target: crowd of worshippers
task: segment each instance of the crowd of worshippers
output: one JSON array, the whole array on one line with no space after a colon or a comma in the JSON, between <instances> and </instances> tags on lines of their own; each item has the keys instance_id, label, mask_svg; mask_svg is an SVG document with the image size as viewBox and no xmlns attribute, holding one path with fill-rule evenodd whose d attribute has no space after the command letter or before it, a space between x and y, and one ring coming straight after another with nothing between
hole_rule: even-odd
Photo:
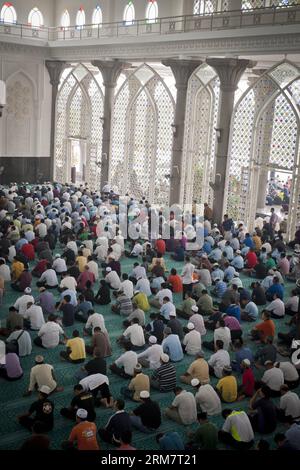
<instances>
[{"instance_id":1,"label":"crowd of worshippers","mask_svg":"<svg viewBox=\"0 0 300 470\"><path fill-rule=\"evenodd\" d=\"M102 448L102 441L122 450L133 450L132 435L135 430L156 436L157 448L164 450L214 449L224 445L230 448L268 450L268 434L273 433L276 447L282 450L300 450L300 425L299 370L291 360L296 340L300 338L299 301L300 257L299 232L288 247L279 229L275 211L271 209L271 217L252 233L248 233L244 223L237 224L226 215L220 227L213 223L211 207L205 203L203 223L194 216L194 230L204 229L204 244L199 250L189 252L187 243L190 236L184 220L166 219L159 212L160 226L169 225L171 237L166 240L158 236L151 240L142 237L152 208L146 199L138 200L127 195L128 219L140 216L135 228L140 237L135 240L125 240L119 228L118 195L106 187L100 192L92 192L85 186L52 184L32 186L25 184L2 187L0 193L0 300L2 305L10 287L20 295L8 309L0 333L6 344L6 354L0 368L0 378L12 382L23 379L22 359L32 354L32 341L41 351L33 360L29 382L24 384L24 396L32 396L32 404L17 421L32 433L22 445L22 449L47 449L52 446L47 432L55 428L54 410L56 393L64 390L56 379L55 364L48 364L42 352L65 344L65 349L57 353L57 359L74 365L74 394L60 411L61 416L74 422L73 430L62 444L63 449L94 450ZM110 358L113 346L100 307L106 305L123 320L123 332L116 342L125 351L113 362ZM186 427L186 440L177 432L159 432L163 420L171 420ZM102 408L111 408L111 416L104 427L97 429L95 421ZM169 405L164 411L152 397L155 390L170 395ZM112 396L110 387L114 374L125 380L117 396ZM189 366L179 378L176 374L176 366L185 357L189 358ZM221 414L225 422L218 430L210 418ZM132 261L129 273L122 273L121 258ZM176 307L173 302L173 294L182 295L182 303ZM126 402L137 404L132 412L126 411ZM250 277L251 288L244 287L242 279ZM278 328L278 320L287 319L286 327ZM73 333L67 337L64 328L74 326ZM207 331L213 331L213 341L207 341ZM33 297L32 286L36 282L38 295ZM255 369L260 370L261 380L255 380ZM173 268L167 270L166 252ZM243 332L244 325L250 325L250 334ZM211 378L217 378L216 387L211 386ZM283 301L286 289L292 292ZM285 432L275 433L278 425ZM262 439L255 442L256 431ZM196 429L187 431L193 423Z\"/></svg>"}]
</instances>

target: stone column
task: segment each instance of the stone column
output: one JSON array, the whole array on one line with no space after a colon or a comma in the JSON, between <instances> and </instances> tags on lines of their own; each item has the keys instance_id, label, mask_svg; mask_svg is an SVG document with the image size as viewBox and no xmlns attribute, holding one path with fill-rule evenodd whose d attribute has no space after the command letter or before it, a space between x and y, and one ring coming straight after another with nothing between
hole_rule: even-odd
<instances>
[{"instance_id":1,"label":"stone column","mask_svg":"<svg viewBox=\"0 0 300 470\"><path fill-rule=\"evenodd\" d=\"M202 61L198 60L193 60L169 59L162 62L165 66L170 67L174 75L176 84L177 92L176 104L173 128L173 137L172 158L170 184L170 205L175 204L179 204L180 200L180 194L182 170L183 146L185 125L187 92L189 79L194 71L201 65Z\"/></svg>"},{"instance_id":2,"label":"stone column","mask_svg":"<svg viewBox=\"0 0 300 470\"><path fill-rule=\"evenodd\" d=\"M55 135L56 113L56 103L58 91L58 86L60 82L61 74L66 67L67 63L63 61L50 60L46 60L45 65L48 71L50 79L50 83L52 86L52 94L51 117L51 123L50 146L50 179L53 180L54 176L55 154Z\"/></svg>"},{"instance_id":3,"label":"stone column","mask_svg":"<svg viewBox=\"0 0 300 470\"><path fill-rule=\"evenodd\" d=\"M211 58L206 60L206 63L212 67L218 74L220 81L220 92L218 116L215 173L215 181L210 184L214 192L213 213L213 221L217 223L222 223L225 191L225 183L227 172L229 144L230 127L234 104L234 96L240 79L246 68L254 67L254 63L249 60L225 58Z\"/></svg>"},{"instance_id":4,"label":"stone column","mask_svg":"<svg viewBox=\"0 0 300 470\"><path fill-rule=\"evenodd\" d=\"M108 183L110 156L111 131L112 117L112 113L114 102L114 93L117 81L123 69L130 67L131 64L120 61L116 59L116 60L103 61L99 60L93 61L92 64L98 68L102 74L104 87L105 87L104 101L103 130L102 142L101 175L101 189Z\"/></svg>"}]
</instances>

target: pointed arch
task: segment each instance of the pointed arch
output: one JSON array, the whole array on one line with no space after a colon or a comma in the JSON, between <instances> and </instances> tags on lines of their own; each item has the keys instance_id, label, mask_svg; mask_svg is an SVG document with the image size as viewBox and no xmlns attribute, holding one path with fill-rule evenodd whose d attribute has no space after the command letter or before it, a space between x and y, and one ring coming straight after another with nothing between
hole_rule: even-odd
<instances>
[{"instance_id":1,"label":"pointed arch","mask_svg":"<svg viewBox=\"0 0 300 470\"><path fill-rule=\"evenodd\" d=\"M173 139L171 124L173 120L175 104L173 96L163 79L155 68L145 62L135 69L126 73L126 78L116 93L115 100L111 149L112 159L110 163L109 176L110 182L121 190L126 192L130 189L138 196L145 195L150 201L158 203L167 203L169 183L165 176L170 173L172 140ZM132 173L133 163L134 162L135 174Z\"/></svg>"},{"instance_id":2,"label":"pointed arch","mask_svg":"<svg viewBox=\"0 0 300 470\"><path fill-rule=\"evenodd\" d=\"M43 15L39 9L38 7L34 7L30 12L28 18L28 22L31 27L37 29L41 28L44 24L44 20Z\"/></svg>"},{"instance_id":3,"label":"pointed arch","mask_svg":"<svg viewBox=\"0 0 300 470\"><path fill-rule=\"evenodd\" d=\"M61 27L64 28L69 28L70 26L70 15L67 9L66 8L62 14L61 19Z\"/></svg>"},{"instance_id":4,"label":"pointed arch","mask_svg":"<svg viewBox=\"0 0 300 470\"><path fill-rule=\"evenodd\" d=\"M130 0L127 4L124 9L123 20L124 24L127 26L133 25L135 21L135 8L133 2Z\"/></svg>"},{"instance_id":5,"label":"pointed arch","mask_svg":"<svg viewBox=\"0 0 300 470\"><path fill-rule=\"evenodd\" d=\"M5 2L2 7L1 9L0 16L0 22L2 22L8 24L15 24L17 21L17 15L16 10L13 5L13 4L9 2Z\"/></svg>"},{"instance_id":6,"label":"pointed arch","mask_svg":"<svg viewBox=\"0 0 300 470\"><path fill-rule=\"evenodd\" d=\"M156 23L158 16L158 4L156 0L148 0L148 3L146 9L146 19L148 23Z\"/></svg>"}]
</instances>

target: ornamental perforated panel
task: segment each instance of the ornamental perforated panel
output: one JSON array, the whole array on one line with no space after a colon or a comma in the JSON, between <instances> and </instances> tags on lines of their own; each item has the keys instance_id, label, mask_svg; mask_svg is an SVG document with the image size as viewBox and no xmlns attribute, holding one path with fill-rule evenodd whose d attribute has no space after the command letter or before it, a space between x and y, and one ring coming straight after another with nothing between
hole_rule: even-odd
<instances>
[{"instance_id":1,"label":"ornamental perforated panel","mask_svg":"<svg viewBox=\"0 0 300 470\"><path fill-rule=\"evenodd\" d=\"M171 125L174 119L174 101L163 80L156 71L144 63L134 73L127 74L127 78L120 87L116 96L113 117L112 155L110 163L110 182L121 193L130 192L137 197L145 196L152 202L160 204L167 204L169 199L169 180L165 176L170 174L172 147L172 129Z\"/></svg>"},{"instance_id":2,"label":"ornamental perforated panel","mask_svg":"<svg viewBox=\"0 0 300 470\"><path fill-rule=\"evenodd\" d=\"M86 141L86 165L84 177L85 182L93 189L98 189L101 176L100 163L101 159L102 131L101 116L103 116L103 94L100 86L89 69L90 65L78 64L77 66L70 68L62 75L63 80L60 85L57 99L56 116L55 157L55 180L64 182L70 181L71 177L70 170L71 166L70 157L68 150L68 141L72 138Z\"/></svg>"},{"instance_id":3,"label":"ornamental perforated panel","mask_svg":"<svg viewBox=\"0 0 300 470\"><path fill-rule=\"evenodd\" d=\"M199 203L210 202L211 198L209 182L213 180L215 144L215 131L218 109L219 81L215 78L215 72L209 66L201 66L192 76L189 82L187 98L187 114L185 126L185 133L183 159L182 197L185 204L190 204L194 199Z\"/></svg>"},{"instance_id":4,"label":"ornamental perforated panel","mask_svg":"<svg viewBox=\"0 0 300 470\"><path fill-rule=\"evenodd\" d=\"M242 0L242 10L250 10L259 8L263 8L265 5L265 0Z\"/></svg>"},{"instance_id":5,"label":"ornamental perforated panel","mask_svg":"<svg viewBox=\"0 0 300 470\"><path fill-rule=\"evenodd\" d=\"M198 15L210 13L217 11L218 1L219 0L195 0L194 3L193 13L194 15Z\"/></svg>"},{"instance_id":6,"label":"ornamental perforated panel","mask_svg":"<svg viewBox=\"0 0 300 470\"><path fill-rule=\"evenodd\" d=\"M299 71L295 65L284 62L273 68L252 85L237 104L234 113L230 152L231 157L227 183L227 209L231 216L244 221L252 228L256 210L256 199L258 188L258 182L261 169L268 167L275 170L293 170L293 193L289 210L289 222L288 235L293 234L298 219L300 186L297 165L299 165L299 145L297 134L296 104L299 103L300 89L300 80L292 82L299 75ZM290 102L287 98L286 94L290 95Z\"/></svg>"},{"instance_id":7,"label":"ornamental perforated panel","mask_svg":"<svg viewBox=\"0 0 300 470\"><path fill-rule=\"evenodd\" d=\"M274 117L270 155L270 162L280 168L288 169L292 170L294 165L297 133L297 126L296 117L291 106L284 96L281 93L276 100L275 104Z\"/></svg>"}]
</instances>

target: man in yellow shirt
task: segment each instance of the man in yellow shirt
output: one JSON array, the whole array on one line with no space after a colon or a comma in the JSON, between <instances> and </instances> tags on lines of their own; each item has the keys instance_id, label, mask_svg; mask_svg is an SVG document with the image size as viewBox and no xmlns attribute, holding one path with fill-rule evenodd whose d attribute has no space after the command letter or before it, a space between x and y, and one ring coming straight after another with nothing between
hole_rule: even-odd
<instances>
[{"instance_id":1,"label":"man in yellow shirt","mask_svg":"<svg viewBox=\"0 0 300 470\"><path fill-rule=\"evenodd\" d=\"M236 379L232 374L232 370L231 366L225 366L223 369L223 378L221 378L217 384L216 389L217 392L223 402L231 403L237 400L237 383Z\"/></svg>"},{"instance_id":2,"label":"man in yellow shirt","mask_svg":"<svg viewBox=\"0 0 300 470\"><path fill-rule=\"evenodd\" d=\"M78 330L74 330L73 333L73 338L66 341L66 345L67 349L66 351L61 351L60 354L62 360L71 361L69 362L76 363L81 363L85 361L86 357L85 343L83 339L81 338Z\"/></svg>"},{"instance_id":3,"label":"man in yellow shirt","mask_svg":"<svg viewBox=\"0 0 300 470\"><path fill-rule=\"evenodd\" d=\"M11 267L11 275L12 281L17 281L24 270L24 264L21 262L15 257Z\"/></svg>"},{"instance_id":4,"label":"man in yellow shirt","mask_svg":"<svg viewBox=\"0 0 300 470\"><path fill-rule=\"evenodd\" d=\"M180 381L186 384L191 384L191 380L195 378L199 380L202 385L210 383L209 371L209 367L207 362L204 358L203 352L201 351L196 355L196 359L191 363L187 371L180 377Z\"/></svg>"},{"instance_id":5,"label":"man in yellow shirt","mask_svg":"<svg viewBox=\"0 0 300 470\"><path fill-rule=\"evenodd\" d=\"M132 300L132 301L136 303L137 307L145 312L149 310L150 309L150 305L148 301L148 299L145 293L144 293L137 290L134 292L134 296Z\"/></svg>"},{"instance_id":6,"label":"man in yellow shirt","mask_svg":"<svg viewBox=\"0 0 300 470\"><path fill-rule=\"evenodd\" d=\"M76 262L77 262L80 273L84 272L85 268L85 267L87 264L87 259L83 254L82 250L79 250L78 253L78 257L76 258Z\"/></svg>"},{"instance_id":7,"label":"man in yellow shirt","mask_svg":"<svg viewBox=\"0 0 300 470\"><path fill-rule=\"evenodd\" d=\"M134 369L134 376L127 387L122 387L121 392L127 399L131 399L134 401L141 401L140 396L140 392L144 390L150 392L150 383L149 376L143 373L141 364L137 363Z\"/></svg>"}]
</instances>

